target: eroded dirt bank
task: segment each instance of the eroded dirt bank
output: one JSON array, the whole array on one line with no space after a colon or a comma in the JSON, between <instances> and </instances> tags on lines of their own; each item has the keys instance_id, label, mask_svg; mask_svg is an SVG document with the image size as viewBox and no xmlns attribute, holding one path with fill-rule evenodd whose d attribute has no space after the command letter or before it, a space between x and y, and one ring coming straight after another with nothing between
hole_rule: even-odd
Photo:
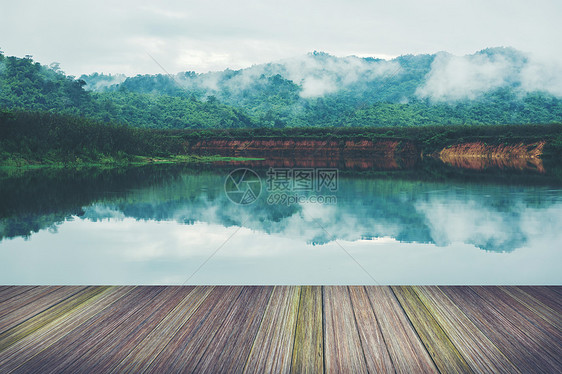
<instances>
[{"instance_id":1,"label":"eroded dirt bank","mask_svg":"<svg viewBox=\"0 0 562 374\"><path fill-rule=\"evenodd\" d=\"M195 142L187 145L188 153L199 155L215 155L239 157L253 157L262 158L266 160L258 163L262 166L295 167L335 167L364 170L371 169L382 169L387 170L407 168L413 167L420 159L420 150L413 142L396 140L385 140L375 141L359 139L355 140L286 139L209 139Z\"/></svg>"},{"instance_id":2,"label":"eroded dirt bank","mask_svg":"<svg viewBox=\"0 0 562 374\"><path fill-rule=\"evenodd\" d=\"M338 167L344 169L368 170L373 169L385 170L410 169L422 160L423 147L412 141L383 139L374 141L363 139L352 140L290 139L270 138L272 139L209 139L195 141L184 146L189 154L264 158L264 161L244 162L257 166L296 167ZM490 168L544 171L541 157L546 141L541 142L491 145L481 142L471 142L453 145L426 156L439 159L444 163L451 166L466 169L481 170Z\"/></svg>"},{"instance_id":3,"label":"eroded dirt bank","mask_svg":"<svg viewBox=\"0 0 562 374\"><path fill-rule=\"evenodd\" d=\"M544 169L541 157L545 143L545 141L540 142L512 144L490 145L480 142L464 143L451 146L443 149L439 152L438 157L441 161L452 166L468 169L481 170L492 167L503 169L535 170L544 173Z\"/></svg>"},{"instance_id":4,"label":"eroded dirt bank","mask_svg":"<svg viewBox=\"0 0 562 374\"><path fill-rule=\"evenodd\" d=\"M359 140L329 140L307 139L249 139L245 140L235 139L211 139L194 142L193 144L186 144L189 151L194 154L213 153L229 156L243 156L272 153L278 154L287 153L308 153L313 152L317 154L324 153L354 153L356 152L389 156L393 156L397 154L405 154L419 156L419 151L413 142L394 140L384 140L376 141L357 139Z\"/></svg>"}]
</instances>

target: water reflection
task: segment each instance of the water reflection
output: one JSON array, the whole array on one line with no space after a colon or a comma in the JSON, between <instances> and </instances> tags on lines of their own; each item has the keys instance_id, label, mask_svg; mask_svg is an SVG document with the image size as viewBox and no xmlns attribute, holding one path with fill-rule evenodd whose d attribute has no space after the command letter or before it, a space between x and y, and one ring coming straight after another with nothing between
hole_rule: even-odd
<instances>
[{"instance_id":1,"label":"water reflection","mask_svg":"<svg viewBox=\"0 0 562 374\"><path fill-rule=\"evenodd\" d=\"M342 170L355 171L375 171L412 169L419 163L419 159L415 158L405 158L381 155L363 155L356 157L345 157L341 154L315 154L311 151L308 155L274 156L269 156L263 160L245 161L222 163L222 165L235 165L256 168L276 167L297 168L337 168Z\"/></svg>"},{"instance_id":2,"label":"water reflection","mask_svg":"<svg viewBox=\"0 0 562 374\"><path fill-rule=\"evenodd\" d=\"M462 155L448 154L442 154L440 157L441 161L449 165L462 169L485 170L490 168L503 170L507 169L524 170L532 170L541 173L545 173L543 162L540 158L510 157L509 158L501 157L470 157Z\"/></svg>"},{"instance_id":3,"label":"water reflection","mask_svg":"<svg viewBox=\"0 0 562 374\"><path fill-rule=\"evenodd\" d=\"M176 284L185 282L200 264L222 244L226 246L205 268L187 282L220 284L301 283L335 284L340 283L374 283L371 277L362 272L341 247L362 263L376 282L412 284L429 283L560 283L554 264L559 263L558 243L562 242L562 191L548 186L424 181L416 178L340 175L336 205L305 203L289 205L268 205L266 187L257 202L247 206L234 205L222 189L227 171L162 168L138 168L130 170L49 175L33 174L19 178L4 179L0 187L3 198L0 213L0 275L0 283L59 283Z\"/></svg>"}]
</instances>

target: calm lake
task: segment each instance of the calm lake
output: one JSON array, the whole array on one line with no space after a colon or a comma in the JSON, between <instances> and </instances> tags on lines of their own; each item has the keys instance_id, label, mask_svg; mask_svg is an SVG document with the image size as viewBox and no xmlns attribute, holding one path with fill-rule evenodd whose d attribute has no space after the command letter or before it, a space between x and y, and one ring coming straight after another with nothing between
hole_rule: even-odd
<instances>
[{"instance_id":1,"label":"calm lake","mask_svg":"<svg viewBox=\"0 0 562 374\"><path fill-rule=\"evenodd\" d=\"M3 176L0 183L0 285L131 284L260 284L529 284L562 285L562 190L559 183L546 177L516 173L499 177L489 173L451 173L452 169L371 173L310 169L271 169L251 166L249 172L228 174L242 165L202 165L198 167L157 166L105 171L31 171L19 176Z\"/></svg>"}]
</instances>

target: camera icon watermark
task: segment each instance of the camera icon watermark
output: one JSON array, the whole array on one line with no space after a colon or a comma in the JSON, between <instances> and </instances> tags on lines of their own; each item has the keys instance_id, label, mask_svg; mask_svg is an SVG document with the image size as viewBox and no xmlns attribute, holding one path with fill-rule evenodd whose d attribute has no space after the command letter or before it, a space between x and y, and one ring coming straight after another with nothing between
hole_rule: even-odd
<instances>
[{"instance_id":1,"label":"camera icon watermark","mask_svg":"<svg viewBox=\"0 0 562 374\"><path fill-rule=\"evenodd\" d=\"M270 167L266 173L265 183L267 194L266 202L270 205L289 205L309 203L322 204L337 204L337 198L333 193L338 190L339 176L339 169L329 168L276 168ZM236 204L245 205L251 204L259 198L262 188L262 182L257 173L250 169L241 168L233 171L228 175L225 181L225 192L228 198Z\"/></svg>"},{"instance_id":2,"label":"camera icon watermark","mask_svg":"<svg viewBox=\"0 0 562 374\"><path fill-rule=\"evenodd\" d=\"M261 180L257 173L250 169L246 168L239 168L229 173L225 180L224 189L227 196L233 203L241 205L247 205L256 201L261 194L262 186Z\"/></svg>"}]
</instances>

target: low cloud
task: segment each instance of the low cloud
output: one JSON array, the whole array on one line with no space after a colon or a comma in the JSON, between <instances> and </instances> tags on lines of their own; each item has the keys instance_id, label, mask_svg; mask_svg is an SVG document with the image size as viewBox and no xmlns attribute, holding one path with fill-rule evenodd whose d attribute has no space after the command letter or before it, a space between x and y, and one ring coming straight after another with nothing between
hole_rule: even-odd
<instances>
[{"instance_id":1,"label":"low cloud","mask_svg":"<svg viewBox=\"0 0 562 374\"><path fill-rule=\"evenodd\" d=\"M379 93L398 85L410 80L407 96L392 99L405 103L416 97L437 102L453 102L463 100L478 100L487 93L502 88L507 88L522 96L531 92L542 92L562 98L562 70L556 59L539 57L521 52L512 48L491 48L469 55L457 56L444 52L437 53L429 66L430 56L415 56L410 60L403 58L389 60L355 57L357 56L338 57L325 53L317 52L269 63L254 65L246 69L217 71L199 74L192 72L176 74L174 79L181 88L203 96L215 95L219 99L228 103L237 103L250 97L262 95L271 84L277 84L271 77L278 75L299 87L291 87L302 99L313 99L347 90L354 93L371 92L378 82L386 82L378 88ZM123 75L99 76L88 89L98 90L125 80ZM429 72L424 77L418 72L429 68ZM201 55L201 59L214 61L210 56ZM217 55L218 60L224 57Z\"/></svg>"},{"instance_id":2,"label":"low cloud","mask_svg":"<svg viewBox=\"0 0 562 374\"><path fill-rule=\"evenodd\" d=\"M521 72L521 87L525 92L541 91L546 92L555 96L562 97L562 70L558 61L544 60L536 58L531 58L530 63L525 66Z\"/></svg>"},{"instance_id":3,"label":"low cloud","mask_svg":"<svg viewBox=\"0 0 562 374\"><path fill-rule=\"evenodd\" d=\"M400 64L394 61L378 60L370 60L353 56L343 57L336 57L328 54L315 52L303 56L286 59L267 64L256 65L238 71L226 70L222 72L212 72L198 75L194 78L178 75L184 88L201 88L208 91L208 94L214 94L224 89L231 93L239 93L245 90L252 90L260 78L278 75L300 86L301 90L299 94L303 98L314 98L337 92L342 89L355 88L362 83L397 75L401 70Z\"/></svg>"},{"instance_id":4,"label":"low cloud","mask_svg":"<svg viewBox=\"0 0 562 374\"><path fill-rule=\"evenodd\" d=\"M282 61L286 77L296 83L302 86L301 97L306 98L322 96L326 94L337 92L340 89L344 89L362 82L373 81L394 74L400 70L400 65L395 62L383 60L369 60L351 56L340 58L321 53L317 54L309 54L300 58L291 59Z\"/></svg>"},{"instance_id":5,"label":"low cloud","mask_svg":"<svg viewBox=\"0 0 562 374\"><path fill-rule=\"evenodd\" d=\"M554 61L544 62L533 56L508 48L494 48L470 55L456 56L443 52L437 54L425 79L425 83L416 90L416 96L438 102L477 99L487 92L504 87L514 88L518 92L522 94L537 91L545 92L557 96L562 96L562 71Z\"/></svg>"},{"instance_id":6,"label":"low cloud","mask_svg":"<svg viewBox=\"0 0 562 374\"><path fill-rule=\"evenodd\" d=\"M308 77L303 80L302 85L302 91L300 94L301 97L306 98L311 98L316 97L323 96L330 93L336 92L338 88L335 83L331 79L321 78Z\"/></svg>"},{"instance_id":7,"label":"low cloud","mask_svg":"<svg viewBox=\"0 0 562 374\"><path fill-rule=\"evenodd\" d=\"M123 74L113 74L115 75L110 74L106 75L104 74L98 74L93 76L98 79L87 79L88 83L86 87L88 90L97 91L102 91L110 87L124 82L127 77Z\"/></svg>"}]
</instances>

